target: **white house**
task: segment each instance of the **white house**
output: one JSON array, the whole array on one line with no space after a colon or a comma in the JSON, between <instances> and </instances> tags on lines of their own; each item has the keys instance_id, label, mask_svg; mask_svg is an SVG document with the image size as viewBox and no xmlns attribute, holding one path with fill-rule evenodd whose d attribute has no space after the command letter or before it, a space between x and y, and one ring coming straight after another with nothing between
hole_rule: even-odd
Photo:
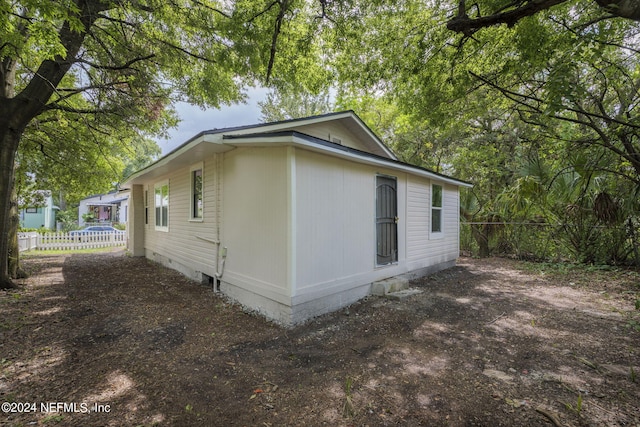
<instances>
[{"instance_id":1,"label":"white house","mask_svg":"<svg viewBox=\"0 0 640 427\"><path fill-rule=\"evenodd\" d=\"M113 191L108 193L93 195L85 198L80 201L78 211L78 225L83 226L88 225L84 215L91 214L93 217L93 221L97 222L120 223L126 223L128 219L128 203L129 195L127 191Z\"/></svg>"},{"instance_id":2,"label":"white house","mask_svg":"<svg viewBox=\"0 0 640 427\"><path fill-rule=\"evenodd\" d=\"M414 277L453 266L459 254L459 188L471 186L465 182L401 162L352 111L348 111L301 119L201 132L155 163L131 176L122 187L130 189L128 246L133 256L144 256L173 268L197 280L211 283L224 294L282 324L294 324L350 304L370 293L374 282L407 273Z\"/></svg>"}]
</instances>

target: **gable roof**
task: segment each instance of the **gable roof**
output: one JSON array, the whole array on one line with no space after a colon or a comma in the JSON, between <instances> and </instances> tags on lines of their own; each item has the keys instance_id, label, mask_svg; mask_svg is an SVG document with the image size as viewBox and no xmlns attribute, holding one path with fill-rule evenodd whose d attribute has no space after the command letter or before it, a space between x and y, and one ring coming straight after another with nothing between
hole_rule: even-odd
<instances>
[{"instance_id":1,"label":"gable roof","mask_svg":"<svg viewBox=\"0 0 640 427\"><path fill-rule=\"evenodd\" d=\"M272 146L280 144L297 146L335 156L345 158L363 163L375 164L405 171L462 186L471 187L470 183L399 161L393 153L352 110L304 118L287 120L277 122L202 131L154 163L128 177L124 185L137 184L148 178L159 177L177 168L190 165L199 160L210 155L232 150L239 146ZM341 123L347 127L369 151L349 147L304 133L299 130L305 126L320 124L334 121Z\"/></svg>"},{"instance_id":2,"label":"gable roof","mask_svg":"<svg viewBox=\"0 0 640 427\"><path fill-rule=\"evenodd\" d=\"M267 123L257 124L204 131L194 137L190 141L201 135L210 135L222 133L226 135L232 135L251 133L261 133L274 132L298 129L302 127L324 123L331 122L342 124L355 134L359 141L363 142L371 152L380 152L382 155L392 159L397 160L396 156L362 120L358 117L352 109L346 111L336 112L302 118L292 119Z\"/></svg>"}]
</instances>

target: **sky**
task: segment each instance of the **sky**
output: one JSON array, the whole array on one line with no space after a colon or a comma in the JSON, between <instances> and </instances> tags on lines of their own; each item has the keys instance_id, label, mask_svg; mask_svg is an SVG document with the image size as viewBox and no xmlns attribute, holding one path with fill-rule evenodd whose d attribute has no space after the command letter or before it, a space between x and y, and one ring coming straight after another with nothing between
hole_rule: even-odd
<instances>
[{"instance_id":1,"label":"sky","mask_svg":"<svg viewBox=\"0 0 640 427\"><path fill-rule=\"evenodd\" d=\"M197 106L194 106L187 103L177 103L176 109L181 120L178 127L170 130L168 139L160 138L156 140L164 155L171 151L189 139L202 131L212 129L255 124L259 123L261 113L257 102L265 100L267 93L267 89L260 88L249 91L246 103L228 106L224 106L220 109L208 109L204 110Z\"/></svg>"}]
</instances>

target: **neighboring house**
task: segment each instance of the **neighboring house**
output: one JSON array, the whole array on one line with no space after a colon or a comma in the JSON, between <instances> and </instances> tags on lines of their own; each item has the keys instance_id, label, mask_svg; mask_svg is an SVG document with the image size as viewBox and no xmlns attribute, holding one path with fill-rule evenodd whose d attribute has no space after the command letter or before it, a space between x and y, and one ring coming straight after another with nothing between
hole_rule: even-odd
<instances>
[{"instance_id":1,"label":"neighboring house","mask_svg":"<svg viewBox=\"0 0 640 427\"><path fill-rule=\"evenodd\" d=\"M78 225L83 226L88 225L84 218L85 214L92 214L94 219L92 222L107 223L126 223L128 219L129 192L125 191L113 191L106 194L101 194L90 196L80 201L78 211Z\"/></svg>"},{"instance_id":2,"label":"neighboring house","mask_svg":"<svg viewBox=\"0 0 640 427\"><path fill-rule=\"evenodd\" d=\"M27 207L19 210L20 224L21 228L33 228L37 229L44 228L51 230L56 230L56 212L59 208L53 205L53 199L50 191L40 190L35 198L41 201L36 205Z\"/></svg>"},{"instance_id":3,"label":"neighboring house","mask_svg":"<svg viewBox=\"0 0 640 427\"><path fill-rule=\"evenodd\" d=\"M348 111L301 119L202 132L150 166L132 175L123 186L131 191L128 230L128 248L134 256L145 256L179 271L197 280L212 283L224 294L282 324L294 324L348 305L369 294L375 281L406 273L415 277L453 266L459 254L459 187L471 187L468 183L401 162L352 111Z\"/></svg>"}]
</instances>

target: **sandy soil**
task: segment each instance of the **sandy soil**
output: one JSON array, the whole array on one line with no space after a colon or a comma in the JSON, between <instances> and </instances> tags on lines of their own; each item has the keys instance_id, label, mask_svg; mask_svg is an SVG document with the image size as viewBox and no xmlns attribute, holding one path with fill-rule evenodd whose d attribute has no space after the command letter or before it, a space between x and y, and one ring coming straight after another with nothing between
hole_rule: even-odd
<instances>
[{"instance_id":1,"label":"sandy soil","mask_svg":"<svg viewBox=\"0 0 640 427\"><path fill-rule=\"evenodd\" d=\"M500 259L460 259L457 267L412 283L422 293L400 300L374 296L342 310L291 329L282 328L252 314L173 271L141 259L129 258L122 252L77 255L41 256L25 259L25 267L33 274L19 291L0 292L0 402L4 402L0 425L142 426L640 426L640 327L640 315L633 305L640 292L640 274L635 271L557 268Z\"/></svg>"}]
</instances>

